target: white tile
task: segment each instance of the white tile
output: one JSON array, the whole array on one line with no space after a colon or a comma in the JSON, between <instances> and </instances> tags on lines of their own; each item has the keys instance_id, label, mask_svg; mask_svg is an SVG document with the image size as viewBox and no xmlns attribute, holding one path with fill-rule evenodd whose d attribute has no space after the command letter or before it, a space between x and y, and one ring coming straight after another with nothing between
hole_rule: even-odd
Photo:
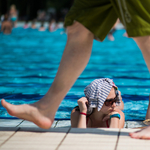
<instances>
[{"instance_id":1,"label":"white tile","mask_svg":"<svg viewBox=\"0 0 150 150\"><path fill-rule=\"evenodd\" d=\"M77 145L62 145L57 149L60 150L114 150L114 147L110 145L106 144L104 145L106 146L99 145L95 145L93 144L89 146L90 145L84 144L80 145L76 144Z\"/></svg>"},{"instance_id":2,"label":"white tile","mask_svg":"<svg viewBox=\"0 0 150 150\"><path fill-rule=\"evenodd\" d=\"M19 126L20 127L33 127L31 128L35 127L33 128L39 128L37 125L29 121L24 120ZM54 127L57 121L54 121L51 127L52 129Z\"/></svg>"},{"instance_id":3,"label":"white tile","mask_svg":"<svg viewBox=\"0 0 150 150\"><path fill-rule=\"evenodd\" d=\"M117 148L117 150L145 150L149 148L150 150L149 146L150 148L150 141L148 140L134 139L129 136L129 132L134 132L140 130L138 129L121 129L121 133L120 134L118 143Z\"/></svg>"},{"instance_id":4,"label":"white tile","mask_svg":"<svg viewBox=\"0 0 150 150\"><path fill-rule=\"evenodd\" d=\"M1 149L11 149L20 150L24 149L28 150L30 149L35 150L56 149L57 147L65 136L68 131L68 129L66 128L61 128L57 129L53 128L49 129L47 133L46 130L43 129L41 130L37 128L34 128L35 130L31 132L27 130L28 131L19 131L4 144L1 147ZM46 132L42 132L42 130L44 131Z\"/></svg>"},{"instance_id":5,"label":"white tile","mask_svg":"<svg viewBox=\"0 0 150 150\"><path fill-rule=\"evenodd\" d=\"M125 121L124 128L128 128L127 125L127 121Z\"/></svg>"},{"instance_id":6,"label":"white tile","mask_svg":"<svg viewBox=\"0 0 150 150\"><path fill-rule=\"evenodd\" d=\"M0 145L4 143L7 139L15 133L15 131L0 131ZM1 149L1 148L0 147L0 149Z\"/></svg>"},{"instance_id":7,"label":"white tile","mask_svg":"<svg viewBox=\"0 0 150 150\"><path fill-rule=\"evenodd\" d=\"M71 123L70 120L59 120L56 124L55 128L64 127L71 127Z\"/></svg>"},{"instance_id":8,"label":"white tile","mask_svg":"<svg viewBox=\"0 0 150 150\"><path fill-rule=\"evenodd\" d=\"M114 150L117 141L118 133L119 129L115 129L99 128L89 128L85 129L71 128L70 132L68 133L66 137L62 143L59 148L59 150L69 150L69 149L73 150L77 149L80 150L87 149L85 150L98 149L109 149ZM109 142L109 146L108 144Z\"/></svg>"},{"instance_id":9,"label":"white tile","mask_svg":"<svg viewBox=\"0 0 150 150\"><path fill-rule=\"evenodd\" d=\"M146 126L143 122L144 121L126 121L126 124L127 128L137 128L141 127Z\"/></svg>"},{"instance_id":10,"label":"white tile","mask_svg":"<svg viewBox=\"0 0 150 150\"><path fill-rule=\"evenodd\" d=\"M0 127L15 127L19 125L23 120L19 119L0 119Z\"/></svg>"},{"instance_id":11,"label":"white tile","mask_svg":"<svg viewBox=\"0 0 150 150\"><path fill-rule=\"evenodd\" d=\"M29 127L40 128L38 126L33 123L29 121L24 120L19 126L20 127Z\"/></svg>"},{"instance_id":12,"label":"white tile","mask_svg":"<svg viewBox=\"0 0 150 150\"><path fill-rule=\"evenodd\" d=\"M56 150L56 145L42 145L42 147L37 145L38 146L33 145L25 146L23 144L22 148L21 146L16 147L18 146L14 146L11 148L9 147L7 148L8 147L0 148L0 150Z\"/></svg>"}]
</instances>

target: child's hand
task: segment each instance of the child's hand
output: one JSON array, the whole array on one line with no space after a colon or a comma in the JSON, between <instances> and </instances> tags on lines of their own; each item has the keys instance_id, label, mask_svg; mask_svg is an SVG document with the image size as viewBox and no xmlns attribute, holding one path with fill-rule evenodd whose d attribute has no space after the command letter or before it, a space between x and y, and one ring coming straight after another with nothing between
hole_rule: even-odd
<instances>
[{"instance_id":1,"label":"child's hand","mask_svg":"<svg viewBox=\"0 0 150 150\"><path fill-rule=\"evenodd\" d=\"M104 122L109 119L110 119L110 115L117 114L118 114L118 112L114 110L114 111L105 116L102 121L104 121Z\"/></svg>"},{"instance_id":2,"label":"child's hand","mask_svg":"<svg viewBox=\"0 0 150 150\"><path fill-rule=\"evenodd\" d=\"M81 98L77 101L80 109L80 113L81 112L87 113L87 106L88 102L87 98L83 97Z\"/></svg>"}]
</instances>

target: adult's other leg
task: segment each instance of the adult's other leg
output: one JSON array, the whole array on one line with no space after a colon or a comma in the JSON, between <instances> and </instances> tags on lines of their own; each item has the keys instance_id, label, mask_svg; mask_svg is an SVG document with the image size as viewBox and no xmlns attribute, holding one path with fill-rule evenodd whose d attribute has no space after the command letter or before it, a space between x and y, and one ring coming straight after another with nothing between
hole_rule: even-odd
<instances>
[{"instance_id":1,"label":"adult's other leg","mask_svg":"<svg viewBox=\"0 0 150 150\"><path fill-rule=\"evenodd\" d=\"M149 96L149 103L146 115L145 119L150 119L150 94Z\"/></svg>"},{"instance_id":2,"label":"adult's other leg","mask_svg":"<svg viewBox=\"0 0 150 150\"><path fill-rule=\"evenodd\" d=\"M72 26L67 27L67 31L68 37L67 42L56 76L50 88L43 98L37 102L33 104L27 105L29 104L21 105L13 105L8 103L3 99L1 102L3 106L4 107L5 107L10 115L33 122L34 123L40 127L45 129L50 128L53 122L55 114L61 102L78 77L82 72L86 66L89 60L91 53L92 46L94 35L81 24L79 22L75 22Z\"/></svg>"},{"instance_id":3,"label":"adult's other leg","mask_svg":"<svg viewBox=\"0 0 150 150\"><path fill-rule=\"evenodd\" d=\"M141 50L146 63L150 73L150 36L145 36L143 37L138 37L134 38L134 39ZM141 139L150 139L150 126L148 126L148 127L139 131L133 133L129 133L129 134L132 138ZM147 114L146 117L150 116L150 114ZM148 110L149 112L149 107Z\"/></svg>"},{"instance_id":4,"label":"adult's other leg","mask_svg":"<svg viewBox=\"0 0 150 150\"><path fill-rule=\"evenodd\" d=\"M142 53L145 60L147 66L149 70L150 73L150 36L144 36L142 37L143 36L134 38L135 41L141 50Z\"/></svg>"}]
</instances>

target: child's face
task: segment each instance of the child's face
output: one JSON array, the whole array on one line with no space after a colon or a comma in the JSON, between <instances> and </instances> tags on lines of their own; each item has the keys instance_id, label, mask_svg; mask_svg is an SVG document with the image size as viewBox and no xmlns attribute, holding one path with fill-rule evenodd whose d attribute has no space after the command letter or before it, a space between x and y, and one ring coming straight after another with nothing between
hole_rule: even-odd
<instances>
[{"instance_id":1,"label":"child's face","mask_svg":"<svg viewBox=\"0 0 150 150\"><path fill-rule=\"evenodd\" d=\"M110 102L111 105L106 106L104 102L103 106L101 110L102 112L107 114L112 112L113 110L114 112L114 107L115 109L116 105L115 101L112 101L112 105ZM106 99L115 99L116 97L116 93L114 87L112 87L110 92Z\"/></svg>"}]
</instances>

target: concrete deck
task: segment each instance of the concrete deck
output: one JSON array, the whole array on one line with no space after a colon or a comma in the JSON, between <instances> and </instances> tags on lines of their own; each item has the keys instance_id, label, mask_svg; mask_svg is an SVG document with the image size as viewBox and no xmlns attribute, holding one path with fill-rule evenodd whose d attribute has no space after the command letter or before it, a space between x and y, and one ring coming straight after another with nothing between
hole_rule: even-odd
<instances>
[{"instance_id":1,"label":"concrete deck","mask_svg":"<svg viewBox=\"0 0 150 150\"><path fill-rule=\"evenodd\" d=\"M64 121L66 120L58 121L54 121L52 128L48 129L49 130L42 129L30 122L18 119L11 120L9 119L0 119L0 150L37 150L93 150L150 150L150 140L139 140L130 138L128 135L129 132L133 132L140 129L132 129L136 127L141 127L145 124L139 121L138 122L134 121L126 121L125 128L120 130L118 129L97 128L79 129L70 127L70 121Z\"/></svg>"}]
</instances>

